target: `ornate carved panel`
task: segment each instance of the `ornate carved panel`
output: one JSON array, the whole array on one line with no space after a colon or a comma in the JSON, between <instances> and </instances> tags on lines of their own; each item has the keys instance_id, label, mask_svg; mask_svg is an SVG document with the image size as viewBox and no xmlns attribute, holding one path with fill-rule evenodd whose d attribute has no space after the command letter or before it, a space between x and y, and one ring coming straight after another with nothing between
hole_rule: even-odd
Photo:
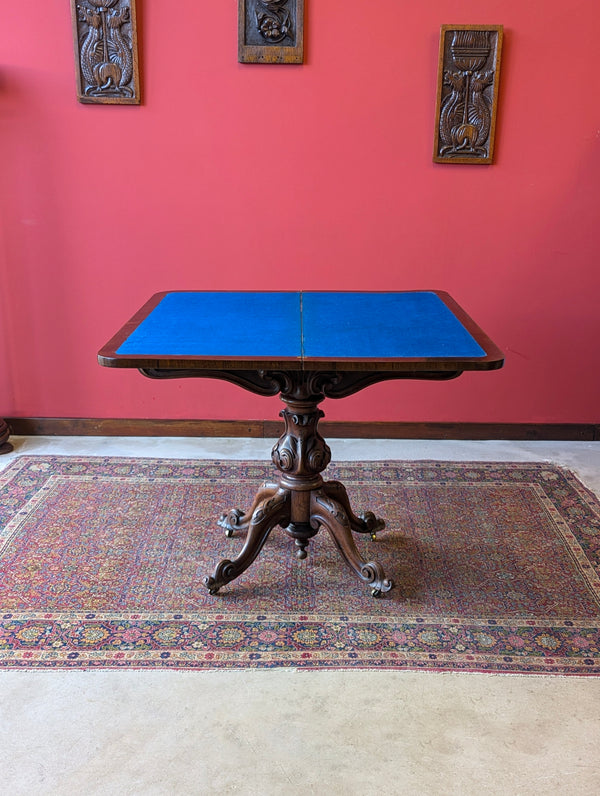
<instances>
[{"instance_id":1,"label":"ornate carved panel","mask_svg":"<svg viewBox=\"0 0 600 796\"><path fill-rule=\"evenodd\" d=\"M242 63L290 63L295 64L303 62L303 54L304 0L238 0L238 60Z\"/></svg>"},{"instance_id":2,"label":"ornate carved panel","mask_svg":"<svg viewBox=\"0 0 600 796\"><path fill-rule=\"evenodd\" d=\"M502 25L490 26L469 25L463 26L443 25L441 29L439 57L435 141L433 159L437 163L492 164L494 144L503 30Z\"/></svg>"},{"instance_id":3,"label":"ornate carved panel","mask_svg":"<svg viewBox=\"0 0 600 796\"><path fill-rule=\"evenodd\" d=\"M72 17L76 67L78 99L84 103L120 104L140 104L140 95L135 0L71 0Z\"/></svg>"}]
</instances>

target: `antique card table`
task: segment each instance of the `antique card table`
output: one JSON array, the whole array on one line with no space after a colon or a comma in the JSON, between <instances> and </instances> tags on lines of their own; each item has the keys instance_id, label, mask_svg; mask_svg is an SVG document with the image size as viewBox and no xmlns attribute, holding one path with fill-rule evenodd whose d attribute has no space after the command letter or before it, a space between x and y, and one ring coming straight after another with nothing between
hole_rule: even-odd
<instances>
[{"instance_id":1,"label":"antique card table","mask_svg":"<svg viewBox=\"0 0 600 796\"><path fill-rule=\"evenodd\" d=\"M330 449L317 430L323 398L343 398L378 382L391 379L450 380L469 370L493 370L503 366L503 354L447 293L436 291L410 292L168 292L155 295L98 353L101 366L139 369L143 375L156 379L196 377L223 379L259 395L282 397L285 430L272 451L272 460L279 472L278 482L263 484L247 512L236 508L221 516L219 523L229 537L238 530L246 533L242 549L234 560L222 560L204 583L213 594L248 568L260 552L271 531L279 525L295 540L298 558L305 558L309 540L323 527L327 529L344 561L377 597L393 588L393 581L386 577L380 564L360 557L352 532L374 534L385 526L371 511L358 516L351 507L345 487L339 481L325 481L321 476L331 459Z\"/></svg>"}]
</instances>

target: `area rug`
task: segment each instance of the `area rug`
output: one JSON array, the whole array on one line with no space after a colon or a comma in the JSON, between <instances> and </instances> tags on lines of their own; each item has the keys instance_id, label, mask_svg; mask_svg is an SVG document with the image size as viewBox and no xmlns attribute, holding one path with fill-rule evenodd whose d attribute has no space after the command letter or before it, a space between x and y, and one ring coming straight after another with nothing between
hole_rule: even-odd
<instances>
[{"instance_id":1,"label":"area rug","mask_svg":"<svg viewBox=\"0 0 600 796\"><path fill-rule=\"evenodd\" d=\"M216 523L215 508L248 507L260 482L273 476L273 467L257 462L192 461L124 458L22 456L0 471L0 666L35 668L154 668L196 669L265 667L411 669L588 675L600 674L600 503L571 473L543 463L382 462L344 463L327 468L326 477L344 481L356 512L369 509L386 519L386 527L374 541L367 535L356 535L363 558L380 561L397 587L377 600L345 565L326 531L312 538L306 560L296 559L293 540L276 527L259 557L243 575L212 596L201 583L221 558L235 557L243 542L238 533L229 539Z\"/></svg>"}]
</instances>

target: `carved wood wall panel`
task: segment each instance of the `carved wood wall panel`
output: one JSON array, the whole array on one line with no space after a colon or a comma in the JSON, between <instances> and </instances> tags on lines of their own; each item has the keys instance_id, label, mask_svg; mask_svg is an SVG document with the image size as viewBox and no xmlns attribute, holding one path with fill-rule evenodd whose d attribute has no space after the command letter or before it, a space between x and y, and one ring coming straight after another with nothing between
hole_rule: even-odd
<instances>
[{"instance_id":1,"label":"carved wood wall panel","mask_svg":"<svg viewBox=\"0 0 600 796\"><path fill-rule=\"evenodd\" d=\"M441 29L439 57L435 141L433 159L437 163L492 164L494 145L503 32L503 26L455 25L443 25Z\"/></svg>"},{"instance_id":2,"label":"carved wood wall panel","mask_svg":"<svg viewBox=\"0 0 600 796\"><path fill-rule=\"evenodd\" d=\"M76 66L78 101L85 103L118 104L140 104L140 91L135 0L71 0L72 19Z\"/></svg>"},{"instance_id":3,"label":"carved wood wall panel","mask_svg":"<svg viewBox=\"0 0 600 796\"><path fill-rule=\"evenodd\" d=\"M238 61L242 63L281 63L294 64L303 63L304 54L303 43L304 13L304 0L238 0Z\"/></svg>"}]
</instances>

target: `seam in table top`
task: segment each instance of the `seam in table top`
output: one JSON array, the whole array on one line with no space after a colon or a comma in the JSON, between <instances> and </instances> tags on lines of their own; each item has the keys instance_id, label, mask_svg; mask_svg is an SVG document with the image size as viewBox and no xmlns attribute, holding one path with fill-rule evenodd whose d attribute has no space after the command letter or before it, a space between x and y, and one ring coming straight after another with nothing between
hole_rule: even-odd
<instances>
[{"instance_id":1,"label":"seam in table top","mask_svg":"<svg viewBox=\"0 0 600 796\"><path fill-rule=\"evenodd\" d=\"M300 347L301 345L300 353L300 357L302 361L304 361L305 355L304 326L303 303L303 291L299 291L300 305Z\"/></svg>"}]
</instances>

